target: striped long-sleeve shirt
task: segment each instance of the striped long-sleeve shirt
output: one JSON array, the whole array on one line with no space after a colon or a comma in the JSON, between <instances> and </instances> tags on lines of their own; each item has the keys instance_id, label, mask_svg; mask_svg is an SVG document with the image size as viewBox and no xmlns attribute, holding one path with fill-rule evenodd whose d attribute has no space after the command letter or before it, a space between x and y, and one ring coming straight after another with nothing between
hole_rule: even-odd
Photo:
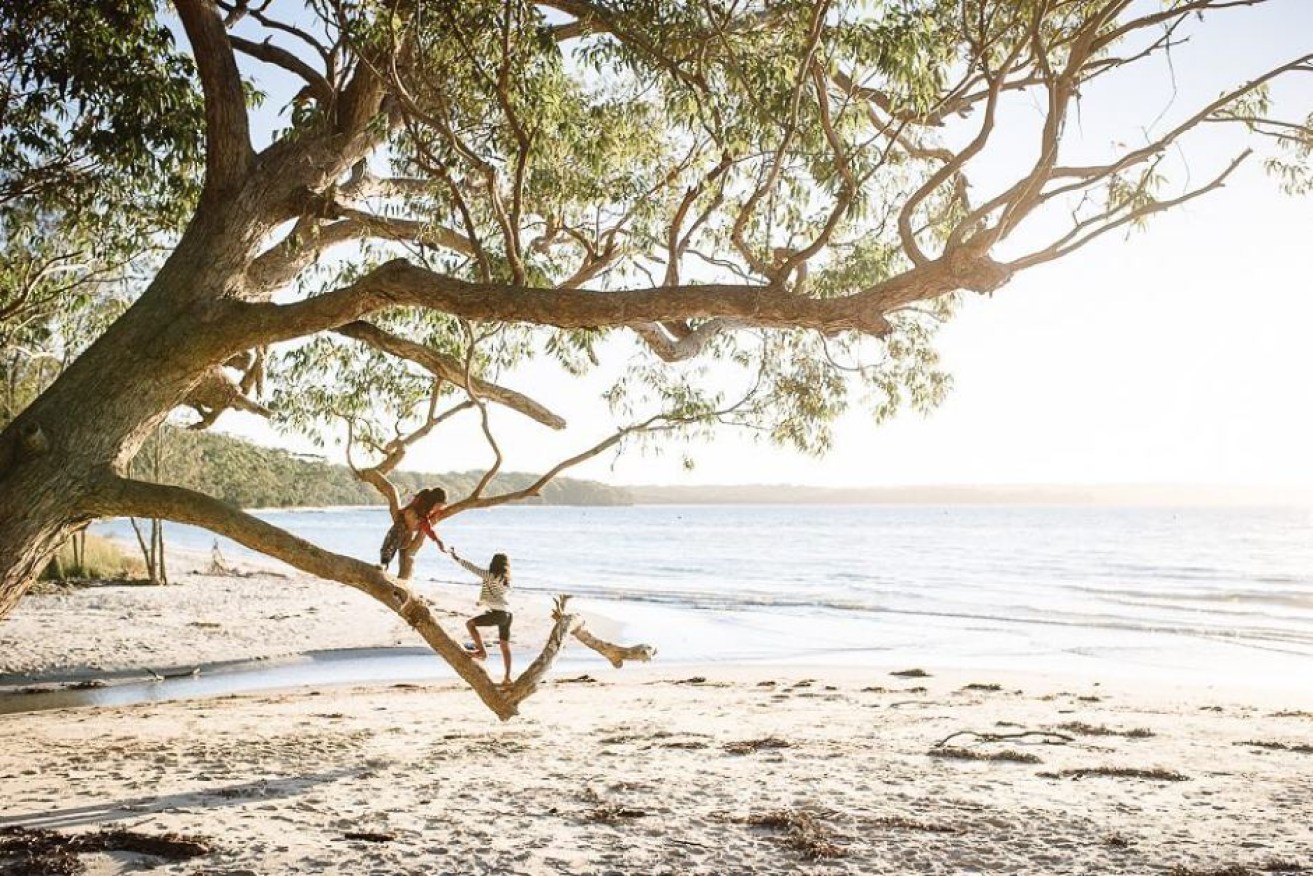
<instances>
[{"instance_id":1,"label":"striped long-sleeve shirt","mask_svg":"<svg viewBox=\"0 0 1313 876\"><path fill-rule=\"evenodd\" d=\"M493 574L489 571L460 557L456 557L457 562L470 572L480 577L483 583L478 601L478 605L495 610L508 610L506 593L510 586L509 581L504 577Z\"/></svg>"}]
</instances>

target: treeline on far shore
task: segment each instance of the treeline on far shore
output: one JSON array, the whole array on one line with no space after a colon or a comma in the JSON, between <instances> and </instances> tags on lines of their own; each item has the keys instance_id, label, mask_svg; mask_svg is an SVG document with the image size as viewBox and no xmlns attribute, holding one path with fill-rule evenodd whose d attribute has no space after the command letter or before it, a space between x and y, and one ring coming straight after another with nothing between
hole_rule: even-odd
<instances>
[{"instance_id":1,"label":"treeline on far shore","mask_svg":"<svg viewBox=\"0 0 1313 876\"><path fill-rule=\"evenodd\" d=\"M221 433L199 432L166 427L144 447L135 464L136 475L151 480L195 489L240 507L313 507L382 504L385 500L374 488L358 480L348 467L253 444ZM539 496L524 502L554 505L632 505L628 490L593 481L559 478L546 485ZM431 473L396 471L390 476L405 498L424 486L441 485L454 497L464 496L476 484L481 472ZM536 476L525 473L503 473L492 482L495 493L526 487Z\"/></svg>"}]
</instances>

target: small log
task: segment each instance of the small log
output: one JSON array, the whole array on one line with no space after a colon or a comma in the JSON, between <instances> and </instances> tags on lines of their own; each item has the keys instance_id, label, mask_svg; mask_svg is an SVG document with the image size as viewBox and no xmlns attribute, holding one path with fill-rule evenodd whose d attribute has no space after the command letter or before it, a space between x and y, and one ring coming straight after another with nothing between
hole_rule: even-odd
<instances>
[{"instance_id":1,"label":"small log","mask_svg":"<svg viewBox=\"0 0 1313 876\"><path fill-rule=\"evenodd\" d=\"M622 646L607 642L592 635L581 622L570 632L574 637L584 645L600 654L608 660L614 668L622 668L626 660L649 662L656 653L656 648L645 644Z\"/></svg>"}]
</instances>

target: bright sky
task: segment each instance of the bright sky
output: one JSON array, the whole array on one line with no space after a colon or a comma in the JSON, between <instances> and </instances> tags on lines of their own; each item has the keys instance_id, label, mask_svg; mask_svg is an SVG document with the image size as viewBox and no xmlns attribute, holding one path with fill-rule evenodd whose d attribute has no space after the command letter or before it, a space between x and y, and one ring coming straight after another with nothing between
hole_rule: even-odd
<instances>
[{"instance_id":1,"label":"bright sky","mask_svg":"<svg viewBox=\"0 0 1313 876\"><path fill-rule=\"evenodd\" d=\"M1127 237L1114 233L1066 259L1023 273L989 299L973 297L939 336L938 347L955 384L946 402L927 417L907 413L878 428L859 412L843 421L835 450L823 459L808 458L728 433L712 444L688 447L698 466L685 472L680 447L658 457L635 454L594 460L571 473L614 483L787 483L836 486L927 484L1215 484L1313 488L1313 345L1307 337L1313 316L1308 247L1313 238L1313 196L1286 197L1252 160L1225 188L1155 219L1147 230ZM1313 50L1313 1L1287 0L1237 28L1246 11L1218 17L1210 31L1176 53L1175 103L1170 80L1122 80L1097 108L1092 94L1076 125L1091 148L1108 143L1118 110L1143 124L1162 111L1181 113L1270 62ZM607 429L578 390L551 374L523 372L505 382L545 401L581 429L564 437L507 414L506 470L537 470L585 446ZM476 442L454 443L438 435L415 449L404 467L424 471L461 470L487 463L488 451ZM219 428L260 441L305 449L304 445L277 438L255 418L228 412ZM1202 180L1218 155L1236 141L1216 139L1190 158L1191 170ZM1313 105L1313 76L1306 75L1288 95L1306 111ZM977 200L989 187L978 181Z\"/></svg>"}]
</instances>

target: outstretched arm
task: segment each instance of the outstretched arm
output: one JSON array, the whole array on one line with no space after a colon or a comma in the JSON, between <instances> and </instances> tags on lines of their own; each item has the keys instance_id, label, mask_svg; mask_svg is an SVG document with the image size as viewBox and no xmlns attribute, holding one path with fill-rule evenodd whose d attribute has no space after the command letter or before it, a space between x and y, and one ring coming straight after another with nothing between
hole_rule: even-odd
<instances>
[{"instance_id":1,"label":"outstretched arm","mask_svg":"<svg viewBox=\"0 0 1313 876\"><path fill-rule=\"evenodd\" d=\"M482 581L491 583L499 579L488 570L468 561L463 558L458 556L453 552L452 557L469 572L478 576Z\"/></svg>"},{"instance_id":2,"label":"outstretched arm","mask_svg":"<svg viewBox=\"0 0 1313 876\"><path fill-rule=\"evenodd\" d=\"M447 552L447 548L444 543L433 528L430 522L426 519L421 518L419 525L419 529L436 543L439 549L445 553Z\"/></svg>"}]
</instances>

